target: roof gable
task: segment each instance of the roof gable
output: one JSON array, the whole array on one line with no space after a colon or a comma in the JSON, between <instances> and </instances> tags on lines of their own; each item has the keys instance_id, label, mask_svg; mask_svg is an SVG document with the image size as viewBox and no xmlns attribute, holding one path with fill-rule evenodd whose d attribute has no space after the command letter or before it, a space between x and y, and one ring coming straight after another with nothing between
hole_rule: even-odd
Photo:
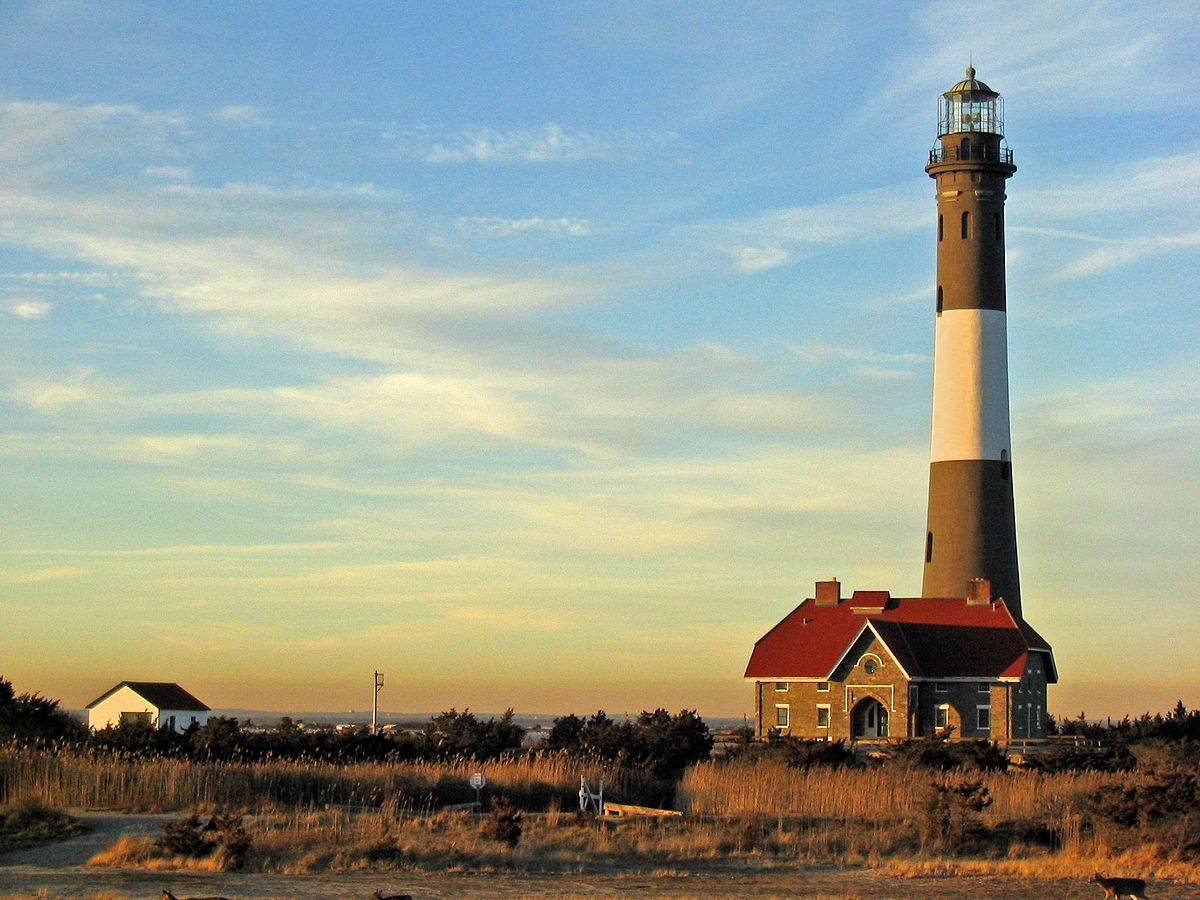
<instances>
[{"instance_id":1,"label":"roof gable","mask_svg":"<svg viewBox=\"0 0 1200 900\"><path fill-rule=\"evenodd\" d=\"M915 661L903 637L898 634L892 623L866 620L855 636L847 645L844 651L835 661L826 676L828 681L847 660L865 635L870 635L877 639L892 659L899 667L903 675L907 678L913 677L913 665ZM895 645L899 647L899 654Z\"/></svg>"}]
</instances>

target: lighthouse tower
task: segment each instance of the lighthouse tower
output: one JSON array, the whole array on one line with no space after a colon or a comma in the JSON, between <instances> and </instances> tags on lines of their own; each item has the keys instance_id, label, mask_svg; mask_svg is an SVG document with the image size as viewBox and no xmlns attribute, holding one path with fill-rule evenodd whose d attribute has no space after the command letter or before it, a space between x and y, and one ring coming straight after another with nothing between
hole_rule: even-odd
<instances>
[{"instance_id":1,"label":"lighthouse tower","mask_svg":"<svg viewBox=\"0 0 1200 900\"><path fill-rule=\"evenodd\" d=\"M938 139L925 170L935 180L937 211L937 277L930 478L922 597L960 597L967 594L969 579L988 579L992 597L1002 597L1015 616L1021 615L1012 478L1007 364L1004 217L1005 183L1016 170L1003 136L1003 99L967 69L966 78L940 96L938 106Z\"/></svg>"}]
</instances>

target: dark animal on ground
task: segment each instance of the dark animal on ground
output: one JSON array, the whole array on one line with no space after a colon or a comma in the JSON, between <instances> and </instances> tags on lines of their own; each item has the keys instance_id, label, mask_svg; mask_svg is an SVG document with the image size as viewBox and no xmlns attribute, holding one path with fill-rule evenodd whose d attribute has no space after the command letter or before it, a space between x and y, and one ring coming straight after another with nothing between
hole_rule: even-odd
<instances>
[{"instance_id":1,"label":"dark animal on ground","mask_svg":"<svg viewBox=\"0 0 1200 900\"><path fill-rule=\"evenodd\" d=\"M1134 900L1142 900L1147 897L1144 879L1105 877L1096 872L1089 883L1096 883L1103 888L1106 898L1117 898L1128 896Z\"/></svg>"},{"instance_id":2,"label":"dark animal on ground","mask_svg":"<svg viewBox=\"0 0 1200 900\"><path fill-rule=\"evenodd\" d=\"M181 898L176 897L171 891L163 889L161 897L161 900L227 900L227 898L216 896L203 897Z\"/></svg>"},{"instance_id":3,"label":"dark animal on ground","mask_svg":"<svg viewBox=\"0 0 1200 900\"><path fill-rule=\"evenodd\" d=\"M408 894L382 895L382 892L377 890L369 896L368 900L413 900L412 896Z\"/></svg>"}]
</instances>

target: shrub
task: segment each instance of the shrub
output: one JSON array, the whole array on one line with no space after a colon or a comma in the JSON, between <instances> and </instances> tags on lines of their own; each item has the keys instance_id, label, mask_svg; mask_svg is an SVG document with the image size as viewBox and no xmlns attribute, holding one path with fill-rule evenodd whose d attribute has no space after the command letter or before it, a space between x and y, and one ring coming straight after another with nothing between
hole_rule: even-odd
<instances>
[{"instance_id":1,"label":"shrub","mask_svg":"<svg viewBox=\"0 0 1200 900\"><path fill-rule=\"evenodd\" d=\"M962 769L981 771L1004 771L1008 765L1008 758L1002 749L993 742L982 740L960 741L946 741L934 735L921 740L908 741L900 745L892 758L894 762L922 768L943 771Z\"/></svg>"},{"instance_id":2,"label":"shrub","mask_svg":"<svg viewBox=\"0 0 1200 900\"><path fill-rule=\"evenodd\" d=\"M182 820L165 825L163 833L154 843L157 848L168 853L193 858L215 857L219 859L223 869L236 869L241 867L251 846L250 838L243 826L241 815L217 813L211 816L207 823L202 824L198 815L192 814Z\"/></svg>"},{"instance_id":3,"label":"shrub","mask_svg":"<svg viewBox=\"0 0 1200 900\"><path fill-rule=\"evenodd\" d=\"M523 829L521 812L502 800L497 800L493 804L490 816L484 823L481 832L483 836L505 843L510 847L516 847L521 839Z\"/></svg>"},{"instance_id":4,"label":"shrub","mask_svg":"<svg viewBox=\"0 0 1200 900\"><path fill-rule=\"evenodd\" d=\"M83 726L60 709L58 701L46 698L36 693L15 694L12 683L0 676L0 741L14 741L45 744L65 740L74 741L81 740L85 732Z\"/></svg>"},{"instance_id":5,"label":"shrub","mask_svg":"<svg viewBox=\"0 0 1200 900\"><path fill-rule=\"evenodd\" d=\"M84 830L84 826L78 820L59 811L45 806L37 798L27 797L19 801L0 807L0 851L41 844L71 836Z\"/></svg>"},{"instance_id":6,"label":"shrub","mask_svg":"<svg viewBox=\"0 0 1200 900\"><path fill-rule=\"evenodd\" d=\"M1026 764L1030 769L1048 773L1083 771L1118 772L1132 770L1138 762L1126 746L1120 745L1110 748L1097 748L1067 744L1054 746L1042 753L1029 757Z\"/></svg>"},{"instance_id":7,"label":"shrub","mask_svg":"<svg viewBox=\"0 0 1200 900\"><path fill-rule=\"evenodd\" d=\"M1128 785L1114 784L1098 789L1087 798L1086 809L1094 825L1103 823L1115 825L1125 833L1125 842L1131 844L1156 843L1185 859L1200 860L1200 774L1186 765L1177 765L1152 771L1145 783Z\"/></svg>"},{"instance_id":8,"label":"shrub","mask_svg":"<svg viewBox=\"0 0 1200 900\"><path fill-rule=\"evenodd\" d=\"M921 805L920 826L923 846L952 851L961 851L984 830L977 815L993 803L989 790L980 780L949 785L931 783L929 793Z\"/></svg>"}]
</instances>

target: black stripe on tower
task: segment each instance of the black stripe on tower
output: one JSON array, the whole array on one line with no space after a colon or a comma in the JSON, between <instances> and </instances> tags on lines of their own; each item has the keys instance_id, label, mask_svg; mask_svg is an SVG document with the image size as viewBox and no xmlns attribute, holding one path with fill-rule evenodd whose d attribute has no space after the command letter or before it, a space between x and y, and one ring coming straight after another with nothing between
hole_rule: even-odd
<instances>
[{"instance_id":1,"label":"black stripe on tower","mask_svg":"<svg viewBox=\"0 0 1200 900\"><path fill-rule=\"evenodd\" d=\"M990 579L992 597L1002 597L1015 616L1021 616L1021 608L1011 464L1008 460L946 460L930 463L928 525L922 593L926 597L963 597L970 578L983 577Z\"/></svg>"}]
</instances>

